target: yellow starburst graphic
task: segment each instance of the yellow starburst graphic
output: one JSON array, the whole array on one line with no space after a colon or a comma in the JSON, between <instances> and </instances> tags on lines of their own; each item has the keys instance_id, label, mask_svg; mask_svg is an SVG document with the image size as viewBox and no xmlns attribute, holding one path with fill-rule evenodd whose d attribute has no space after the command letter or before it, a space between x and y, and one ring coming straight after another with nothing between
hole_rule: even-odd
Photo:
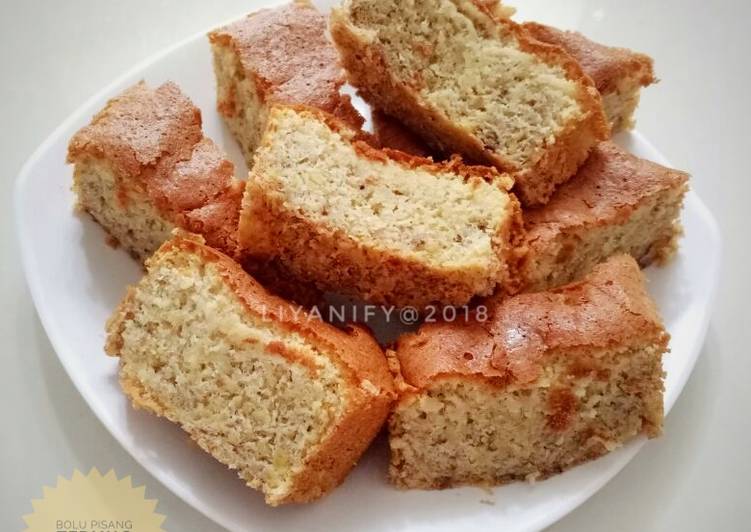
<instances>
[{"instance_id":1,"label":"yellow starburst graphic","mask_svg":"<svg viewBox=\"0 0 751 532\"><path fill-rule=\"evenodd\" d=\"M26 532L56 532L60 531L93 532L163 532L161 526L166 516L155 513L157 499L145 500L145 486L133 487L129 475L119 481L113 469L103 476L93 467L87 476L76 470L70 480L59 476L55 487L43 487L43 498L32 500L33 513L22 517L27 525Z\"/></svg>"}]
</instances>

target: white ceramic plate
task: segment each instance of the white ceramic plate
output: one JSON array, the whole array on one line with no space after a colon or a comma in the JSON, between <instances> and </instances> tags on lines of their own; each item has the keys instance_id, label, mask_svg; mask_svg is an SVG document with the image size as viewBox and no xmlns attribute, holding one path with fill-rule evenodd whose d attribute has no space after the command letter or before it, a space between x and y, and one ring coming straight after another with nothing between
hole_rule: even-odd
<instances>
[{"instance_id":1,"label":"white ceramic plate","mask_svg":"<svg viewBox=\"0 0 751 532\"><path fill-rule=\"evenodd\" d=\"M272 509L265 506L259 494L245 487L236 475L199 450L176 426L145 413L134 411L119 390L116 377L116 361L103 355L104 323L129 284L138 280L141 270L124 252L106 246L103 231L86 216L73 213L74 198L70 190L72 172L65 162L67 141L109 98L142 78L154 86L169 79L178 83L203 112L205 133L228 150L241 172L245 167L234 143L214 110L214 87L208 42L202 33L171 48L132 70L85 104L50 136L27 162L18 178L15 198L17 222L24 266L31 292L42 323L65 369L95 414L132 456L183 500L230 530L424 530L534 530L546 527L579 505L611 479L637 453L644 441L638 440L607 456L535 485L519 483L490 490L467 488L438 491L398 491L386 484L386 448L383 441L376 442L342 486L315 504ZM665 358L666 380L665 409L670 410L689 376L704 340L719 270L720 236L714 219L696 194L688 193L683 219L686 234L677 258L666 269L648 269L651 293L656 298L672 337L670 355ZM622 136L619 141L641 157L667 164L662 155L637 133Z\"/></svg>"}]
</instances>

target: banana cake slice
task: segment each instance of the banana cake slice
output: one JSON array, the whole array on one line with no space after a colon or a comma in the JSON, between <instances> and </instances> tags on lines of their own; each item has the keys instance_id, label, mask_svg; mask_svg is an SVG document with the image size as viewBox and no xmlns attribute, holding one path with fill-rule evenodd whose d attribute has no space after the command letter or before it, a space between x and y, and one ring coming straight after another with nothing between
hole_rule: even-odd
<instances>
[{"instance_id":1,"label":"banana cake slice","mask_svg":"<svg viewBox=\"0 0 751 532\"><path fill-rule=\"evenodd\" d=\"M177 424L204 450L235 471L251 487L262 491L269 505L311 501L327 493L340 484L383 425L394 397L393 382L383 353L370 335L356 326L342 331L268 293L227 256L189 236L178 235L164 244L147 262L147 273L140 282L131 288L107 324L106 353L119 358L119 381L134 407L142 408Z\"/></svg>"},{"instance_id":2,"label":"banana cake slice","mask_svg":"<svg viewBox=\"0 0 751 532\"><path fill-rule=\"evenodd\" d=\"M466 0L418 0L406 3L395 0L345 0L342 7L331 12L331 31L352 84L376 107L400 119L439 151L462 154L469 159L491 165L514 174L517 194L525 206L545 203L557 185L570 178L595 144L610 135L599 94L591 81L572 58L561 49L535 40L515 22L500 16L485 2Z\"/></svg>"},{"instance_id":3,"label":"banana cake slice","mask_svg":"<svg viewBox=\"0 0 751 532\"><path fill-rule=\"evenodd\" d=\"M523 212L528 253L523 269L524 284L527 290L540 290L561 285L581 277L595 265L613 254L630 253L644 268L652 263L663 264L675 253L681 232L680 217L684 196L688 188L688 174L634 156L611 142L603 142L594 149L575 177L560 187L545 206Z\"/></svg>"},{"instance_id":4,"label":"banana cake slice","mask_svg":"<svg viewBox=\"0 0 751 532\"><path fill-rule=\"evenodd\" d=\"M613 134L620 131L633 128L635 123L634 114L639 102L641 89L657 82L654 72L653 61L649 56L624 48L614 47L594 42L578 32L562 30L534 22L526 22L521 25L532 37L542 42L561 47L579 63L584 73L591 78L602 98L603 106ZM374 134L382 147L388 147L421 155L430 153L429 149L422 143L417 140L417 136L397 119L374 112L373 117ZM504 15L509 17L513 10L502 5L503 9L512 10Z\"/></svg>"},{"instance_id":5,"label":"banana cake slice","mask_svg":"<svg viewBox=\"0 0 751 532\"><path fill-rule=\"evenodd\" d=\"M239 231L240 253L258 260L277 259L300 280L315 282L319 289L356 297L375 303L422 307L432 304L464 305L475 295L489 295L498 285L510 291L515 287L519 251L521 217L518 202L508 191L512 180L492 168L465 166L457 159L439 164L399 152L374 149L355 131L334 117L316 109L276 105L270 111L266 132L256 154L243 201Z\"/></svg>"},{"instance_id":6,"label":"banana cake slice","mask_svg":"<svg viewBox=\"0 0 751 532\"><path fill-rule=\"evenodd\" d=\"M326 35L327 19L307 0L298 0L275 9L264 9L249 15L238 21L211 32L209 37L212 48L217 88L217 109L238 141L249 167L262 135L271 103L304 104L322 109L335 115L358 129L364 121L352 105L349 96L341 94L340 90L345 81L344 71L339 64L337 51Z\"/></svg>"},{"instance_id":7,"label":"banana cake slice","mask_svg":"<svg viewBox=\"0 0 751 532\"><path fill-rule=\"evenodd\" d=\"M426 324L416 333L400 338L395 352L388 353L397 378L398 400L389 421L390 479L397 487L431 489L470 484L495 485L511 481L542 479L609 452L640 433L652 438L660 434L663 420L663 381L662 358L669 340L655 306L645 288L643 275L632 257L621 254L596 267L584 280L548 292L528 293L487 302L488 316L478 313L473 321Z\"/></svg>"},{"instance_id":8,"label":"banana cake slice","mask_svg":"<svg viewBox=\"0 0 751 532\"><path fill-rule=\"evenodd\" d=\"M203 235L208 244L233 255L237 245L237 226L244 183L234 178L234 166L211 140L203 136L200 112L173 82L167 82L154 89L141 81L114 98L84 127L75 134L69 143L67 162L74 164L73 187L79 208L89 213L107 232L116 244L121 245L139 260L145 260L168 238L175 227Z\"/></svg>"}]
</instances>

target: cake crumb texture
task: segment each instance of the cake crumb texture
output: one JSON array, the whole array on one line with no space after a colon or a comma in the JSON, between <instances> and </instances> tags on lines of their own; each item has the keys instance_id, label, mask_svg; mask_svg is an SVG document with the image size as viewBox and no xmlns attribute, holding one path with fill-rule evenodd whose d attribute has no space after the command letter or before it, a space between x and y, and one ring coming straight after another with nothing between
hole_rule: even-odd
<instances>
[{"instance_id":1,"label":"cake crumb texture","mask_svg":"<svg viewBox=\"0 0 751 532\"><path fill-rule=\"evenodd\" d=\"M320 497L339 485L383 424L393 398L393 385L383 353L368 333L353 326L347 331L336 329L269 294L231 259L191 238L177 236L163 245L147 262L147 275L129 291L107 325L107 353L120 358L119 375L122 388L137 408L142 408L177 423L201 448L238 473L249 486L262 491L268 504L307 502Z\"/></svg>"}]
</instances>

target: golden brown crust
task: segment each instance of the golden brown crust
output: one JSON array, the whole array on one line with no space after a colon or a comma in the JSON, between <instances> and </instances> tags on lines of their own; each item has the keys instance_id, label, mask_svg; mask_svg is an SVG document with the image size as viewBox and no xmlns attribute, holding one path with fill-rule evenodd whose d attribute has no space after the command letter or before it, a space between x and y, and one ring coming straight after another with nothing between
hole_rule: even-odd
<instances>
[{"instance_id":1,"label":"golden brown crust","mask_svg":"<svg viewBox=\"0 0 751 532\"><path fill-rule=\"evenodd\" d=\"M189 231L203 236L207 244L226 253L234 255L238 245L237 238L241 203L246 183L242 181L236 181L227 188L201 206L188 211L178 213L176 218L179 226Z\"/></svg>"},{"instance_id":2,"label":"golden brown crust","mask_svg":"<svg viewBox=\"0 0 751 532\"><path fill-rule=\"evenodd\" d=\"M511 194L507 220L494 237L505 269L497 279L486 279L478 286L478 273L465 269L437 269L414 259L389 255L371 248L339 231L314 223L287 208L278 195L261 184L261 176L254 176L253 170L248 181L239 228L240 254L246 259L264 261L277 258L296 279L314 283L322 291L330 290L378 303L423 307L434 304L465 304L476 294L489 294L498 283L506 291L515 291L519 284L518 275L523 254L521 210L517 200ZM446 162L438 162L393 150L379 150L362 140L362 135L338 119L319 110L302 106L287 106L299 112L311 114L350 141L360 156L379 161L394 161L408 169L418 168L433 173L446 172L453 173L469 182L481 180L495 184L505 191L511 187L511 179L494 168L466 165L457 156Z\"/></svg>"},{"instance_id":3,"label":"golden brown crust","mask_svg":"<svg viewBox=\"0 0 751 532\"><path fill-rule=\"evenodd\" d=\"M229 46L234 50L247 77L255 80L256 86L267 103L305 104L331 113L357 128L362 127L363 119L353 106L349 97L338 92L345 81L344 72L339 64L337 52L326 36L327 18L317 11L309 2L297 1L275 9L263 9L227 26L211 32L208 37L213 45ZM231 104L219 102L219 106Z\"/></svg>"},{"instance_id":4,"label":"golden brown crust","mask_svg":"<svg viewBox=\"0 0 751 532\"><path fill-rule=\"evenodd\" d=\"M141 174L149 194L160 210L178 213L200 208L226 192L234 182L234 166L213 141L205 137L193 145L188 159L175 160L174 164L156 164L156 172L147 172Z\"/></svg>"},{"instance_id":5,"label":"golden brown crust","mask_svg":"<svg viewBox=\"0 0 751 532\"><path fill-rule=\"evenodd\" d=\"M420 133L429 144L440 151L461 153L471 160L513 173L516 180L515 192L524 205L544 204L557 186L570 178L585 159L590 148L599 140L608 139L610 132L600 96L590 78L583 73L581 67L559 47L546 44L532 38L519 24L495 14L493 10L481 2L476 2L477 9L487 16L487 24L500 24L515 37L521 50L534 55L547 64L560 67L579 89L576 97L582 111L582 118L568 126L556 136L556 142L531 166L523 169L498 153L485 146L477 137L458 125L451 122L445 114L422 99L415 88L392 74L385 52L376 44L371 44L360 39L343 10L334 10L331 19L331 33L340 52L351 83L356 86L366 100L393 116L399 116L412 130Z\"/></svg>"},{"instance_id":6,"label":"golden brown crust","mask_svg":"<svg viewBox=\"0 0 751 532\"><path fill-rule=\"evenodd\" d=\"M547 205L525 211L524 218L530 245L535 242L547 240L563 231L573 228L623 222L641 205L644 199L665 190L685 187L689 177L687 173L669 168L637 157L625 151L609 140L597 145L586 162L572 179L558 189Z\"/></svg>"},{"instance_id":7,"label":"golden brown crust","mask_svg":"<svg viewBox=\"0 0 751 532\"><path fill-rule=\"evenodd\" d=\"M141 175L146 168L152 167L165 158L183 160L189 157L194 145L202 139L200 112L173 82L166 82L156 89L150 88L142 81L110 100L102 110L94 116L91 123L78 131L70 141L67 159L68 163L75 163L85 155L107 159L120 175L135 177Z\"/></svg>"},{"instance_id":8,"label":"golden brown crust","mask_svg":"<svg viewBox=\"0 0 751 532\"><path fill-rule=\"evenodd\" d=\"M173 82L166 82L154 90L141 81L109 101L103 110L96 114L91 123L78 131L70 141L67 162L77 164L90 159L106 160L115 173L121 202L129 198L145 196L166 220L188 230L202 234L211 245L218 246L227 253L234 254L236 247L236 230L242 186L234 177L234 166L210 139L203 137L200 112Z\"/></svg>"},{"instance_id":9,"label":"golden brown crust","mask_svg":"<svg viewBox=\"0 0 751 532\"><path fill-rule=\"evenodd\" d=\"M543 42L561 47L580 64L585 74L592 78L599 93L605 93L615 91L623 79L632 79L640 86L645 87L656 82L653 66L653 60L646 55L623 48L612 47L600 44L590 40L578 32L561 30L534 22L522 23L523 28L536 39Z\"/></svg>"},{"instance_id":10,"label":"golden brown crust","mask_svg":"<svg viewBox=\"0 0 751 532\"><path fill-rule=\"evenodd\" d=\"M186 235L177 235L163 245L147 263L156 262L165 254L175 251L195 254L208 263L212 263L250 315L262 319L283 331L297 334L321 354L331 357L346 379L346 410L307 460L305 469L299 474L286 496L274 503L308 502L321 496L340 484L383 425L395 396L394 385L383 353L372 336L358 326L348 326L347 330L338 329L328 324L268 292L229 257L215 249L202 244L201 239ZM132 288L107 324L108 338L106 350L109 355L118 356L122 346L121 334L123 322L128 319L132 297ZM162 415L165 409L157 404L143 402L144 394L140 384L128 381L122 383L124 391L139 405ZM269 348L276 354L296 363L306 363L303 353L287 350L282 344Z\"/></svg>"},{"instance_id":11,"label":"golden brown crust","mask_svg":"<svg viewBox=\"0 0 751 532\"><path fill-rule=\"evenodd\" d=\"M619 255L598 266L583 280L548 292L521 294L507 299L491 298L486 303L490 317L485 322L477 319L468 323L437 323L425 325L416 333L399 338L397 353L404 382L419 389L440 377L457 376L480 379L495 385L504 386L512 382L527 383L535 381L541 373L546 353L572 352L572 356L598 348L623 348L653 343L666 348L668 337L654 303L646 291L644 277L631 256Z\"/></svg>"}]
</instances>

